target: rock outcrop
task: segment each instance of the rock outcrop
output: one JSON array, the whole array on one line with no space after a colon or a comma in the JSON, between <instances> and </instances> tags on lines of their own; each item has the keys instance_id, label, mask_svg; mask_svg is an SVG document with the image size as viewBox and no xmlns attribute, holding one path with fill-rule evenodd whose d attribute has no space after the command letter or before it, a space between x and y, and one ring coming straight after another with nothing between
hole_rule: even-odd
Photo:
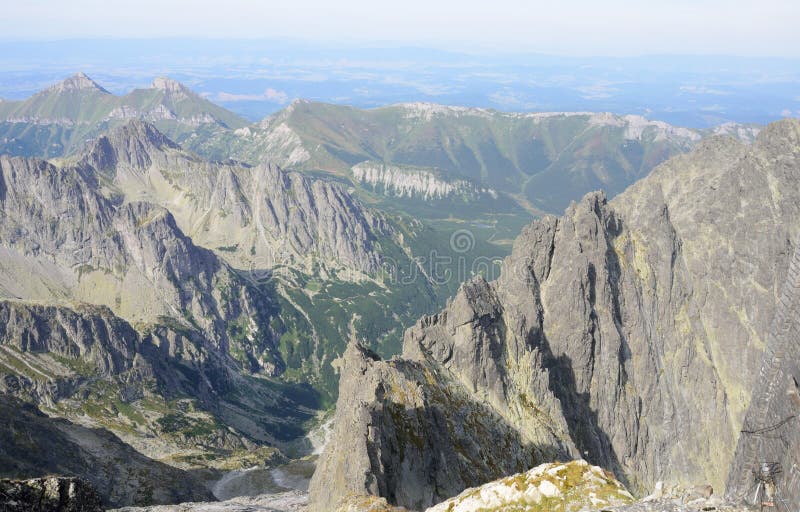
<instances>
[{"instance_id":1,"label":"rock outcrop","mask_svg":"<svg viewBox=\"0 0 800 512\"><path fill-rule=\"evenodd\" d=\"M800 239L800 121L788 120L768 126L751 146L727 137L707 139L689 154L673 158L609 203L600 192L588 195L559 218L549 216L533 223L520 234L497 282L468 282L439 314L424 318L405 334L404 361L389 361L393 366L422 365L436 369L431 387L459 385L467 396L482 403L521 436L541 442L557 438L569 453L611 470L630 488L638 493L661 480L671 483L706 482L723 489L766 344L766 337L792 254ZM334 447L363 445L365 428L375 440L387 436L404 446L390 430L366 415L334 427L335 436L321 460L311 488L365 487L363 483L381 479L378 469L363 452L352 450L345 464ZM342 388L338 406L370 409L382 402ZM505 450L490 437L473 436L474 443L495 455ZM409 461L407 469L419 482L430 478L430 469ZM375 485L368 492L386 497L391 503L404 504ZM346 467L372 468L348 477ZM348 372L361 372L345 367L342 382L349 382ZM312 506L321 506L319 495L311 494Z\"/></svg>"},{"instance_id":2,"label":"rock outcrop","mask_svg":"<svg viewBox=\"0 0 800 512\"><path fill-rule=\"evenodd\" d=\"M556 512L575 512L601 509L628 504L633 501L633 496L608 471L596 466L590 466L584 459L565 463L553 463L543 464L523 473L514 475L474 488L468 489L457 496L430 508L425 512L444 512L501 511L510 509L551 511Z\"/></svg>"},{"instance_id":3,"label":"rock outcrop","mask_svg":"<svg viewBox=\"0 0 800 512\"><path fill-rule=\"evenodd\" d=\"M502 417L473 397L457 384L451 383L431 364L397 360L384 361L357 343L352 343L344 354L340 394L332 433L324 455L319 462L309 489L311 510L324 511L334 509L350 496L374 495L387 498L390 503L416 510L423 509L455 494L472 483L493 480L511 473L515 473L559 454L559 446L536 444L521 433L512 429ZM484 441L490 439L493 447L486 446Z\"/></svg>"},{"instance_id":4,"label":"rock outcrop","mask_svg":"<svg viewBox=\"0 0 800 512\"><path fill-rule=\"evenodd\" d=\"M81 479L75 478L48 477L44 478L25 480L0 480L0 506L4 512L104 512L99 496L89 483Z\"/></svg>"}]
</instances>

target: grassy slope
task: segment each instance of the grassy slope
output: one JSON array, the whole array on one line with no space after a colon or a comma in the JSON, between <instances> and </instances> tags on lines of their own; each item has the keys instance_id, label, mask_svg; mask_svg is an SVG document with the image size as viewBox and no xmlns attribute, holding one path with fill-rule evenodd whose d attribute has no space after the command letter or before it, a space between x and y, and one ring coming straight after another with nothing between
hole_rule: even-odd
<instances>
[{"instance_id":1,"label":"grassy slope","mask_svg":"<svg viewBox=\"0 0 800 512\"><path fill-rule=\"evenodd\" d=\"M690 141L679 136L656 137L654 132L645 132L641 138L634 140L624 138L625 126L614 126L621 118L605 125L593 123L590 115L558 115L542 118L488 111L447 109L437 112L416 112L413 107L393 106L364 110L343 106L309 102L298 102L288 109L275 115L265 123L268 132L284 124L294 132L310 155L309 160L294 166L306 170L322 170L341 175L349 175L351 166L367 160L436 169L513 195L520 194L537 207L551 213L560 213L569 202L594 189L603 188L613 195L648 173L653 166L690 146ZM259 159L258 144L227 140L227 144L208 142L207 151L220 151L224 145L237 158L253 161ZM284 154L272 147L269 155L280 163L294 147L287 144Z\"/></svg>"}]
</instances>

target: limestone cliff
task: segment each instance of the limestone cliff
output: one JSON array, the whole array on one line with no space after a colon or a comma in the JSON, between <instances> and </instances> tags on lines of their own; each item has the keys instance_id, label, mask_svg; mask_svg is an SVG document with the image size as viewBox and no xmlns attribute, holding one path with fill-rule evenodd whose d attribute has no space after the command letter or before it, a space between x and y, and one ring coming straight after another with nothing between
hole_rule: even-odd
<instances>
[{"instance_id":1,"label":"limestone cliff","mask_svg":"<svg viewBox=\"0 0 800 512\"><path fill-rule=\"evenodd\" d=\"M497 197L497 192L492 189L478 186L464 179L454 179L443 174L436 169L382 164L377 162L362 162L350 168L353 176L357 182L387 196L412 198L417 197L427 200L433 200L456 197L465 200L476 199L483 196Z\"/></svg>"}]
</instances>

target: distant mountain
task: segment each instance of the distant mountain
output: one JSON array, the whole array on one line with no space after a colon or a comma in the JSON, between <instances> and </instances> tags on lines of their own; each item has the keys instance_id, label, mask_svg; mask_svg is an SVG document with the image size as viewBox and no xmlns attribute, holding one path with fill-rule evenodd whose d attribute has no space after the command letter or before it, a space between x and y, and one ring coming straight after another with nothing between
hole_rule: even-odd
<instances>
[{"instance_id":1,"label":"distant mountain","mask_svg":"<svg viewBox=\"0 0 800 512\"><path fill-rule=\"evenodd\" d=\"M83 73L78 73L46 89L23 101L5 101L0 103L0 153L23 156L60 157L78 150L87 138L92 138L108 128L122 124L133 118L148 120L177 141L190 136L197 131L212 132L227 129L237 129L248 124L245 120L197 95L181 84L166 78L156 78L149 89L137 89L124 96L114 96Z\"/></svg>"},{"instance_id":2,"label":"distant mountain","mask_svg":"<svg viewBox=\"0 0 800 512\"><path fill-rule=\"evenodd\" d=\"M710 130L685 129L642 117L583 112L517 113L422 103L400 104L366 110L351 107L299 100L255 125L198 95L180 83L163 77L156 78L149 89L137 89L123 96L114 96L80 72L24 101L0 101L0 153L49 158L73 155L88 140L133 118L147 121L185 148L213 161L233 159L251 164L271 162L285 168L309 172L321 171L350 181L363 196L410 213L433 204L458 212L468 203L468 211L556 213L590 190L602 188L612 197L672 155L689 150L705 135L727 133L751 141L759 127L729 123ZM435 210L425 215L437 217Z\"/></svg>"},{"instance_id":3,"label":"distant mountain","mask_svg":"<svg viewBox=\"0 0 800 512\"><path fill-rule=\"evenodd\" d=\"M612 197L669 157L689 149L710 132L677 127L639 117L597 113L507 113L490 110L418 103L396 105L365 110L350 107L296 100L290 107L262 121L258 128L247 128L236 132L238 139L224 134L230 156L251 161L267 158L289 168L332 172L374 187L359 169L368 162L385 172L391 168L396 176L405 167L410 175L425 170L438 176L441 181L467 180L478 188L487 188L508 195L541 211L558 212L587 191L602 188ZM757 132L757 128L728 125L725 129L742 138L751 139ZM211 154L220 150L213 139L195 150ZM393 182L381 188L390 195L402 188L406 194L412 191ZM431 191L423 188L416 193L431 196Z\"/></svg>"},{"instance_id":4,"label":"distant mountain","mask_svg":"<svg viewBox=\"0 0 800 512\"><path fill-rule=\"evenodd\" d=\"M326 181L312 179L295 172L287 172L267 163L252 167L239 165L210 163L183 150L148 123L133 120L95 139L78 157L77 167L95 169L106 185L129 200L142 200L158 204L170 210L183 230L196 243L214 249L222 247L225 258L239 268L246 269L254 265L292 264L293 268L309 270L313 262L326 268L346 267L368 273L378 272L381 262L379 237L391 240L391 228L381 215L366 209L340 186Z\"/></svg>"},{"instance_id":5,"label":"distant mountain","mask_svg":"<svg viewBox=\"0 0 800 512\"><path fill-rule=\"evenodd\" d=\"M206 125L214 125L234 129L240 128L249 124L247 121L198 95L182 84L165 77L157 77L149 89L136 89L130 93L119 98L119 104L107 115L111 119L124 119L139 118L153 123L161 130L174 138L174 131L164 127L170 126L168 122L172 122L175 126L184 125L197 128Z\"/></svg>"}]
</instances>

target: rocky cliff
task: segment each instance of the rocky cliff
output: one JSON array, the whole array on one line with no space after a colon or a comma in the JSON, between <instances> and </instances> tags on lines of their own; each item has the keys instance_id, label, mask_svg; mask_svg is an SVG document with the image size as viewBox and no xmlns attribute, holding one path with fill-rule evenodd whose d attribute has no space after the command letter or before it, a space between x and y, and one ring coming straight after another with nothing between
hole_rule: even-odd
<instances>
[{"instance_id":1,"label":"rocky cliff","mask_svg":"<svg viewBox=\"0 0 800 512\"><path fill-rule=\"evenodd\" d=\"M798 476L800 460L798 449L800 442L800 368L797 363L800 359L800 245L795 252L772 323L760 371L754 385L754 392L742 426L726 489L729 498L760 507L762 501L775 501L779 507L783 505L793 508L800 504L800 480ZM767 494L765 487L771 485L775 487Z\"/></svg>"},{"instance_id":2,"label":"rocky cliff","mask_svg":"<svg viewBox=\"0 0 800 512\"><path fill-rule=\"evenodd\" d=\"M129 199L144 199L169 208L183 231L204 247L224 248L222 255L240 268L265 270L278 265L291 265L295 268L311 268L315 263L333 267L346 267L360 272L375 273L380 267L380 238L389 236L391 231L385 219L365 208L339 185L284 171L269 163L255 167L209 163L181 150L151 125L140 121L132 121L99 138L85 150L78 164L79 168L96 170L115 189Z\"/></svg>"},{"instance_id":3,"label":"rocky cliff","mask_svg":"<svg viewBox=\"0 0 800 512\"><path fill-rule=\"evenodd\" d=\"M4 256L0 269L0 295L7 298L59 303L82 302L108 306L117 314L133 322L157 324L167 317L189 329L198 330L215 349L237 358L248 369L273 374L281 372L281 362L274 349L276 334L270 325L270 298L249 286L247 282L210 251L197 246L180 230L171 212L146 202L122 202L105 196L100 183L102 177L89 167L58 167L37 159L7 158L0 159L0 251ZM236 322L250 325L250 333L238 339L229 326Z\"/></svg>"},{"instance_id":4,"label":"rocky cliff","mask_svg":"<svg viewBox=\"0 0 800 512\"><path fill-rule=\"evenodd\" d=\"M680 483L707 482L723 488L766 343L766 335L794 247L798 245L800 209L800 121L783 121L767 127L751 146L724 136L703 141L689 154L673 158L609 203L602 193L589 194L558 218L549 216L533 223L519 236L498 280L489 284L479 279L465 285L441 313L421 319L405 336L403 364L428 364L443 375L428 385L440 388L457 383L466 394L504 419L512 430L539 442L557 439L572 454L611 470L636 491L651 488L657 480ZM347 475L347 467L361 467L365 470L346 484L374 495L382 490L364 484L380 478L378 462L353 451L343 459L334 446L368 446L359 425L368 425L373 439L393 434L365 417L346 428L338 426L312 483L312 489L333 486L334 475ZM431 482L429 469L398 452L388 466L406 468L419 482ZM338 403L345 409L368 400L351 396L344 387ZM495 454L504 450L488 437L476 436L476 444ZM421 496L437 488L432 482L418 491ZM324 502L312 493L312 505L322 507Z\"/></svg>"},{"instance_id":5,"label":"rocky cliff","mask_svg":"<svg viewBox=\"0 0 800 512\"><path fill-rule=\"evenodd\" d=\"M505 419L426 362L384 361L357 343L352 343L344 355L340 393L331 440L317 467L310 489L311 510L325 511L340 506L348 496L368 494L387 498L390 502L416 510L432 505L476 482L493 480L505 475L518 472L563 453L556 439L548 439L547 443L512 428ZM491 439L494 447L487 447L482 440Z\"/></svg>"}]
</instances>

